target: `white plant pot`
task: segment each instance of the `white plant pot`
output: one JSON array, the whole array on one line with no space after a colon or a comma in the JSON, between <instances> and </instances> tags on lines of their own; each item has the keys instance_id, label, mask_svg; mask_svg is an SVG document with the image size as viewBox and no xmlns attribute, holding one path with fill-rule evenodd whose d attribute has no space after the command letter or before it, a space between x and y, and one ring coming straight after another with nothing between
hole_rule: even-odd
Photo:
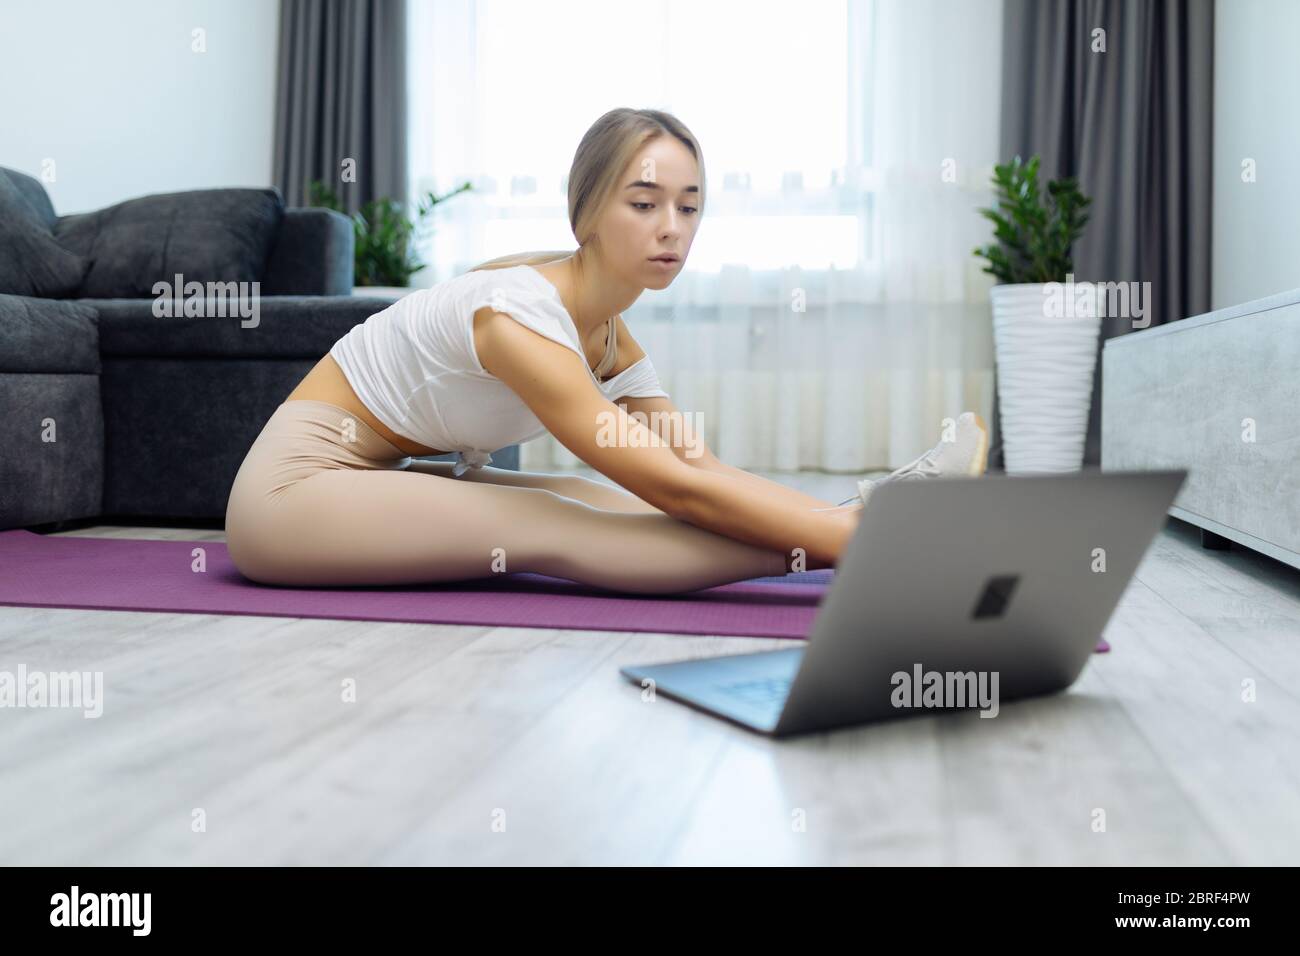
<instances>
[{"instance_id":1,"label":"white plant pot","mask_svg":"<svg viewBox=\"0 0 1300 956\"><path fill-rule=\"evenodd\" d=\"M393 297L400 297L415 291L412 287L374 286L354 286L352 295L388 298Z\"/></svg>"},{"instance_id":2,"label":"white plant pot","mask_svg":"<svg viewBox=\"0 0 1300 956\"><path fill-rule=\"evenodd\" d=\"M1008 474L1079 471L1082 465L1101 321L1094 288L1083 304L1075 298L1087 283L1001 284L991 290L1001 434L1005 467Z\"/></svg>"}]
</instances>

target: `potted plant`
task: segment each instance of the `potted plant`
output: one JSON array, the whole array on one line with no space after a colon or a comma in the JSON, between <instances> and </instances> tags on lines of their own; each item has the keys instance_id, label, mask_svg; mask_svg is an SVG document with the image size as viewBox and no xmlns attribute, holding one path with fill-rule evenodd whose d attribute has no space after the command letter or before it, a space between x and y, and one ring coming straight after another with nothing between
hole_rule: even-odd
<instances>
[{"instance_id":1,"label":"potted plant","mask_svg":"<svg viewBox=\"0 0 1300 956\"><path fill-rule=\"evenodd\" d=\"M1082 233L1091 199L1080 194L1076 178L1066 177L1048 182L1046 202L1040 195L1038 180L1040 157L1036 155L1024 163L1018 155L1008 164L995 166L993 180L998 208L979 211L993 223L996 242L973 250L988 261L987 271L1002 282L991 290L1003 450L1007 473L1076 471L1081 469L1095 370L1100 317L1095 286L1073 282L1072 244Z\"/></svg>"},{"instance_id":2,"label":"potted plant","mask_svg":"<svg viewBox=\"0 0 1300 956\"><path fill-rule=\"evenodd\" d=\"M426 219L437 205L458 194L473 189L471 183L467 182L440 198L429 192L420 200L415 221L408 218L399 202L388 197L369 201L348 217L353 221L355 241L354 291L360 294L401 294L409 291L410 277L427 265L415 255L414 246L424 239ZM315 180L309 184L309 206L329 208L347 215L338 197L323 181Z\"/></svg>"}]
</instances>

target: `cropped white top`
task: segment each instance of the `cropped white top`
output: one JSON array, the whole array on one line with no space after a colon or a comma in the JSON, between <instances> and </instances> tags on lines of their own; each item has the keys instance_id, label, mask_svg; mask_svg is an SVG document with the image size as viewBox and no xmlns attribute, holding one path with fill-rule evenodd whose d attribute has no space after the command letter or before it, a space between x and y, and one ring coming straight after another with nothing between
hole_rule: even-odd
<instances>
[{"instance_id":1,"label":"cropped white top","mask_svg":"<svg viewBox=\"0 0 1300 956\"><path fill-rule=\"evenodd\" d=\"M511 388L483 368L474 347L472 318L476 310L489 305L548 338L574 350L589 369L578 331L554 284L530 265L467 272L426 289L414 291L345 333L329 350L352 387L371 413L395 433L427 447L457 452L456 474L491 463L491 451L541 436L547 429ZM647 355L607 381L599 381L617 362L613 318L605 355L591 378L609 400L627 397L668 397Z\"/></svg>"}]
</instances>

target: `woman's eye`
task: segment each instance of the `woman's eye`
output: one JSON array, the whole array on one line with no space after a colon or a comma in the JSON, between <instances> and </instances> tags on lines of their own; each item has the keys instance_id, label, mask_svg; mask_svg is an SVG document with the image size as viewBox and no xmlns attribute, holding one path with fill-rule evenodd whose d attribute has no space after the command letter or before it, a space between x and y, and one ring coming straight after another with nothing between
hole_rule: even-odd
<instances>
[{"instance_id":1,"label":"woman's eye","mask_svg":"<svg viewBox=\"0 0 1300 956\"><path fill-rule=\"evenodd\" d=\"M653 205L652 203L644 202L633 202L632 205L637 208L643 207L649 207ZM696 207L683 207L683 210L693 214L698 211Z\"/></svg>"}]
</instances>

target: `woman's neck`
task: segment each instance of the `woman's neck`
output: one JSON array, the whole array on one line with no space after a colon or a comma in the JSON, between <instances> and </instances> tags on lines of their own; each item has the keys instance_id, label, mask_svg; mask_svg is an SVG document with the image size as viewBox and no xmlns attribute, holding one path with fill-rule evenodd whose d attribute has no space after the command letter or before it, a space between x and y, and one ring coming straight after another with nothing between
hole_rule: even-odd
<instances>
[{"instance_id":1,"label":"woman's neck","mask_svg":"<svg viewBox=\"0 0 1300 956\"><path fill-rule=\"evenodd\" d=\"M609 320L629 308L645 289L637 285L626 283L611 277L596 264L589 261L580 263L576 254L567 259L545 264L549 271L548 276L557 287L561 300L584 341L595 337L599 331L602 340Z\"/></svg>"}]
</instances>

